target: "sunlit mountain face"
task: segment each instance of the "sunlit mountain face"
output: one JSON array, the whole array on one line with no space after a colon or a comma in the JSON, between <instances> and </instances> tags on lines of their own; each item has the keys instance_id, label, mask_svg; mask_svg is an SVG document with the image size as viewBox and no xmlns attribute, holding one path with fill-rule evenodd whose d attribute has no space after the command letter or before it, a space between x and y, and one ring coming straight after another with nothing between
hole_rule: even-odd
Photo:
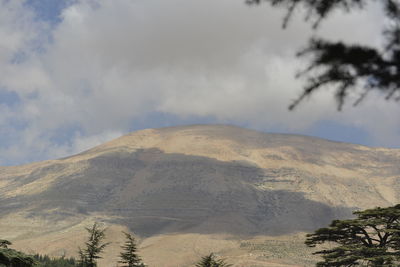
<instances>
[{"instance_id":1,"label":"sunlit mountain face","mask_svg":"<svg viewBox=\"0 0 400 267\"><path fill-rule=\"evenodd\" d=\"M0 167L0 237L13 241L18 248L29 252L48 253L52 255L76 255L77 248L85 239L85 228L97 221L108 227L108 238L113 241L102 262L103 266L116 262L119 246L123 239L122 230L134 232L141 241L141 249L144 259L153 266L168 266L189 265L196 261L198 254L214 251L219 252L229 258L234 257L245 266L251 262L256 266L265 266L268 262L278 260L280 256L273 253L267 257L268 248L296 241L293 248L286 248L293 253L286 257L286 266L296 266L296 261L303 261L303 266L313 262L308 252L297 254L292 251L303 251L302 238L305 233L327 225L332 219L350 217L352 211L371 207L392 205L399 202L400 150L368 147L296 135L268 134L227 125L194 125L137 131L71 157L11 167ZM159 265L171 258L175 259L166 265ZM173 257L180 250L182 257ZM246 256L255 246L252 256Z\"/></svg>"}]
</instances>

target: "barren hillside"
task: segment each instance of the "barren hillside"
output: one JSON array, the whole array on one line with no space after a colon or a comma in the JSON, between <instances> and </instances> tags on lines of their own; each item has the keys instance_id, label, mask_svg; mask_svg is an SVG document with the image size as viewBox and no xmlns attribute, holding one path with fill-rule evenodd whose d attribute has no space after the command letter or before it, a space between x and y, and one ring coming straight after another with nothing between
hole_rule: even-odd
<instances>
[{"instance_id":1,"label":"barren hillside","mask_svg":"<svg viewBox=\"0 0 400 267\"><path fill-rule=\"evenodd\" d=\"M31 252L46 252L54 255L73 254L85 238L84 227L95 221L103 222L108 228L108 236L113 242L102 265L112 267L122 238L121 230L128 229L140 236L143 257L152 266L188 266L205 253L216 251L241 266L304 266L313 261L304 253L298 255L292 251L302 251L302 233L324 226L334 218L347 217L355 209L390 205L400 202L400 150L368 147L330 141L304 136L263 133L231 126L211 125L188 126L146 130L135 132L71 157L13 167L0 167L0 237L14 241L17 246ZM290 252L287 256L279 256L274 250L274 245ZM287 240L299 240L295 248L285 248Z\"/></svg>"}]
</instances>

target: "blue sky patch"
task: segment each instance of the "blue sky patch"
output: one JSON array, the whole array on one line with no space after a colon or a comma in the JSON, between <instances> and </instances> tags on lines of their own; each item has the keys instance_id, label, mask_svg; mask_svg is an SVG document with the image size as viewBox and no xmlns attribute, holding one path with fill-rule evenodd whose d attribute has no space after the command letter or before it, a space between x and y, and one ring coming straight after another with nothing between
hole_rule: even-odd
<instances>
[{"instance_id":1,"label":"blue sky patch","mask_svg":"<svg viewBox=\"0 0 400 267\"><path fill-rule=\"evenodd\" d=\"M62 127L55 130L51 131L51 135L50 139L51 143L59 145L71 145L74 138L77 134L81 134L83 132L82 128L78 125L76 124L72 124L74 125L66 125Z\"/></svg>"},{"instance_id":2,"label":"blue sky patch","mask_svg":"<svg viewBox=\"0 0 400 267\"><path fill-rule=\"evenodd\" d=\"M349 125L340 124L340 123L328 120L322 120L315 124L309 132L308 130L308 134L322 138L330 140L357 144L366 145L371 145L369 141L369 134L365 130L358 127L354 125L349 126Z\"/></svg>"},{"instance_id":3,"label":"blue sky patch","mask_svg":"<svg viewBox=\"0 0 400 267\"><path fill-rule=\"evenodd\" d=\"M6 106L12 107L20 103L21 101L20 96L19 98L18 94L13 91L11 91L4 89L0 88L0 105L8 105Z\"/></svg>"},{"instance_id":4,"label":"blue sky patch","mask_svg":"<svg viewBox=\"0 0 400 267\"><path fill-rule=\"evenodd\" d=\"M33 9L37 17L35 17L39 20L48 22L52 24L57 24L62 21L61 20L60 15L63 9L69 6L69 5L74 2L70 0L27 0L25 4L29 7Z\"/></svg>"}]
</instances>

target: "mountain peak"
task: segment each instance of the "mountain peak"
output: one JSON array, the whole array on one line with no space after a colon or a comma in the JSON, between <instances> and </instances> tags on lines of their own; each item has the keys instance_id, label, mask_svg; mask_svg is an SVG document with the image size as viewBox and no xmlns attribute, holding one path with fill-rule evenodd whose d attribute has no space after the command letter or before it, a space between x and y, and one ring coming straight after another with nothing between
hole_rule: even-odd
<instances>
[{"instance_id":1,"label":"mountain peak","mask_svg":"<svg viewBox=\"0 0 400 267\"><path fill-rule=\"evenodd\" d=\"M331 141L318 138L300 135L271 133L266 133L247 129L231 125L188 125L184 126L180 126L140 130L123 136L96 147L78 155L78 157L90 157L105 153L116 152L120 151L131 152L141 149L158 149L166 153L180 153L190 155L194 155L211 157L220 160L242 160L247 159L251 151L262 150L283 150L287 149L296 151L307 154L335 153L347 152L351 150L362 151L368 151L372 149L364 146ZM237 157L241 153L244 157Z\"/></svg>"},{"instance_id":2,"label":"mountain peak","mask_svg":"<svg viewBox=\"0 0 400 267\"><path fill-rule=\"evenodd\" d=\"M88 222L102 220L116 229L128 228L142 237L150 237L177 234L211 235L209 240L223 234L238 235L284 235L313 230L326 225L333 219L349 216L353 209L392 205L400 201L399 172L399 150L369 148L351 144L339 143L311 137L283 134L270 134L228 125L191 125L184 126L142 130L121 137L82 153L68 158L0 169L0 235L13 241L20 240L25 245L32 239L32 248L36 249L42 239L42 252L49 252L48 240L74 239L82 236L82 231L72 237L61 234L67 231L76 233L77 224L83 231ZM71 250L76 252L76 246L71 246ZM153 266L165 266L158 262ZM174 265L190 265L182 262ZM13 228L6 227L12 222ZM52 233L60 233L56 238Z\"/></svg>"}]
</instances>

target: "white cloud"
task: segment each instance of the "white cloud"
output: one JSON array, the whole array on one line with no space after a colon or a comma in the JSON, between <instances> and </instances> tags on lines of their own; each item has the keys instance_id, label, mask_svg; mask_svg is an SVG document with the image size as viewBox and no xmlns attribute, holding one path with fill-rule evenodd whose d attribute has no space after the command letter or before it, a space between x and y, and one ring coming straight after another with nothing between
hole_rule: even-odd
<instances>
[{"instance_id":1,"label":"white cloud","mask_svg":"<svg viewBox=\"0 0 400 267\"><path fill-rule=\"evenodd\" d=\"M383 122L384 111L396 112L399 108L382 101L337 113L331 94L323 92L313 96L311 101L302 103L295 112L287 112L287 106L300 94L301 81L293 79L295 72L304 64L294 57L295 52L304 45L311 32L310 25L304 24L301 15L297 16L286 31L281 30L283 11L272 9L268 6L248 7L242 1L222 0L152 0L78 1L63 11L60 24L53 28L35 21L33 16L26 6L10 1L0 1L0 86L19 93L22 103L17 107L3 107L4 111L0 117L0 125L5 133L12 133L19 138L0 145L0 154L8 156L0 159L0 163L15 163L44 158L60 157L83 150L128 131L136 119L157 111L182 117L203 116L215 117L218 121L249 125L262 130L284 129L289 131L306 133L318 120L327 119L364 128L373 136L375 142L389 138L388 145L396 144L398 122L394 119L388 123ZM348 16L338 14L322 25L318 32L325 36L366 43L379 43L380 21L381 15L372 8L369 12ZM19 64L11 63L10 59L20 50L27 54L26 60ZM61 141L53 136L64 130L69 134ZM377 122L371 123L365 113L371 114ZM21 127L11 124L10 120L23 122ZM42 50L36 50L38 40L42 40ZM48 42L44 37L49 33L52 37Z\"/></svg>"}]
</instances>

